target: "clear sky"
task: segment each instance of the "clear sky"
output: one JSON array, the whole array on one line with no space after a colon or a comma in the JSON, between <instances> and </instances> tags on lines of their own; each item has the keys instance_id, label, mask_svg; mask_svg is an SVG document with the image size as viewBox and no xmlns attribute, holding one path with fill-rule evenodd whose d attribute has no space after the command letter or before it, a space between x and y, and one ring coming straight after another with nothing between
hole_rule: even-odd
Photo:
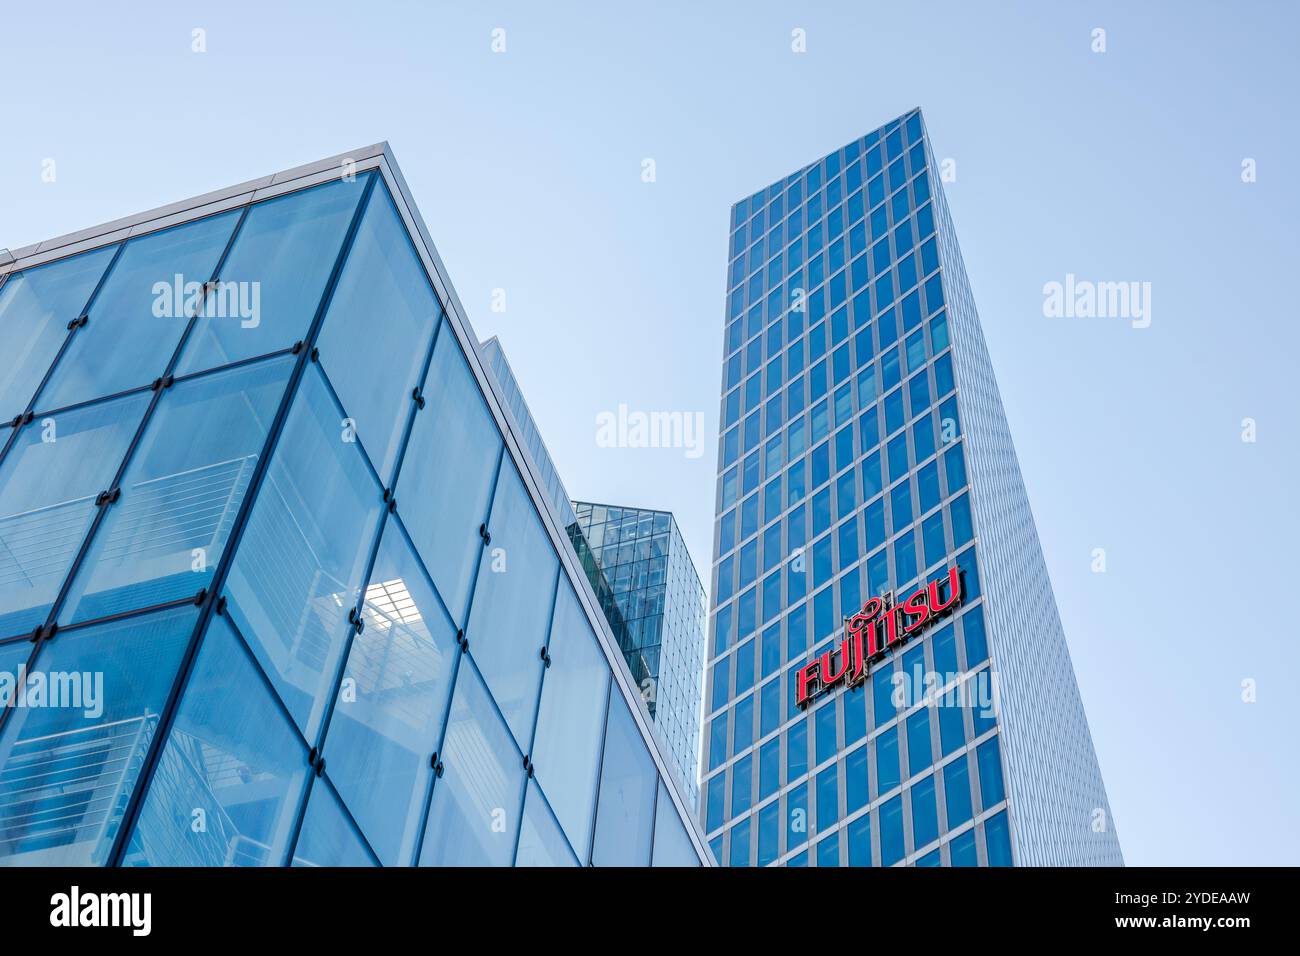
<instances>
[{"instance_id":1,"label":"clear sky","mask_svg":"<svg viewBox=\"0 0 1300 956\"><path fill-rule=\"evenodd\" d=\"M704 578L710 563L728 215L732 202L919 104L939 157L955 160L956 181L945 185L1057 594L1126 860L1131 864L1300 863L1296 573L1299 536L1296 295L1285 292L1300 263L1296 36L1300 18L1294 3L866 3L862 2L468 3L269 4L223 3L14 4L0 30L0 245L12 248L383 139L390 141L480 338L499 334L553 456L575 497L674 510ZM1043 316L1043 285L1070 275L1086 280L1151 282L1151 324ZM595 416L625 403L633 410L704 412L708 451L599 448ZM793 29L806 30L806 53L791 52ZM491 311L493 289L505 289L505 312ZM194 29L205 30L206 53L192 52ZM1106 30L1106 52L1092 52L1096 27ZM1255 160L1257 182L1241 181L1246 158ZM1106 572L1092 571L1095 548L1105 549ZM495 28L505 29L505 52L491 50ZM1242 441L1245 418L1255 420L1256 441ZM654 159L655 182L642 181L643 160ZM1243 681L1254 681L1255 702L1243 702Z\"/></svg>"}]
</instances>

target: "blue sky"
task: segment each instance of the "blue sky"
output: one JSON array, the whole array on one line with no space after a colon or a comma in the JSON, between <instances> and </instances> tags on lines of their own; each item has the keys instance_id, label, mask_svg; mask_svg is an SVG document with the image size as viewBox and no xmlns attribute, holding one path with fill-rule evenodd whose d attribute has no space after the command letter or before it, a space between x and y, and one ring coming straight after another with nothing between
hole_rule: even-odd
<instances>
[{"instance_id":1,"label":"blue sky","mask_svg":"<svg viewBox=\"0 0 1300 956\"><path fill-rule=\"evenodd\" d=\"M1032 501L1127 862L1134 864L1294 863L1300 858L1297 819L1298 694L1295 542L1299 539L1295 304L1282 283L1295 273L1298 249L1296 8L1288 3L773 3L383 3L286 13L276 4L134 3L130 16L104 5L21 5L5 17L0 56L7 95L0 160L0 247L25 244L386 138L392 145L480 337L499 334L554 457L574 496L674 510L703 575L709 567L728 214L733 201L919 104L938 156L955 160L957 179L945 187ZM634 409L703 411L711 438L708 453L597 447L595 417L624 403ZM1066 278L1152 283L1150 328L1115 320L1044 318L1043 285ZM791 53L792 29L806 30L807 53ZM206 53L191 52L193 29L206 30ZM1092 573L1094 548L1105 548L1107 572ZM506 52L491 52L493 29L505 28ZM1106 29L1106 53L1091 51L1095 27ZM1245 158L1256 160L1257 182L1241 182ZM491 311L492 289L505 289L506 311ZM1258 440L1242 442L1244 418L1255 419ZM655 160L656 182L641 181L644 159ZM1242 702L1244 680L1256 681L1256 702ZM42 182L43 160L55 160L56 181Z\"/></svg>"}]
</instances>

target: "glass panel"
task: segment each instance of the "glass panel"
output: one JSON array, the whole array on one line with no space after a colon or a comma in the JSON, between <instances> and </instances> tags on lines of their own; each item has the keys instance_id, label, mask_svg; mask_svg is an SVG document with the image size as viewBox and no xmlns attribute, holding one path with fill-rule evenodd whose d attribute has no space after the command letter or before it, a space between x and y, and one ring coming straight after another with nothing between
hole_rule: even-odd
<instances>
[{"instance_id":1,"label":"glass panel","mask_svg":"<svg viewBox=\"0 0 1300 956\"><path fill-rule=\"evenodd\" d=\"M629 708L615 687L611 692L592 860L596 866L646 866L650 863L653 816L658 777L656 768Z\"/></svg>"},{"instance_id":2,"label":"glass panel","mask_svg":"<svg viewBox=\"0 0 1300 956\"><path fill-rule=\"evenodd\" d=\"M464 661L459 669L443 753L444 775L435 781L420 866L509 866L513 858L525 777L522 758L483 683L471 663Z\"/></svg>"},{"instance_id":3,"label":"glass panel","mask_svg":"<svg viewBox=\"0 0 1300 956\"><path fill-rule=\"evenodd\" d=\"M128 241L91 308L87 326L78 330L38 401L38 409L60 408L147 384L165 372L204 284L208 281L238 220L239 210L231 211ZM239 323L239 314L224 320Z\"/></svg>"},{"instance_id":4,"label":"glass panel","mask_svg":"<svg viewBox=\"0 0 1300 956\"><path fill-rule=\"evenodd\" d=\"M63 633L43 645L0 739L0 865L80 866L105 864L160 716L196 622L197 609L188 607Z\"/></svg>"},{"instance_id":5,"label":"glass panel","mask_svg":"<svg viewBox=\"0 0 1300 956\"><path fill-rule=\"evenodd\" d=\"M385 485L391 484L393 467L425 360L439 317L439 304L385 187L376 185L336 287L317 343L325 370L349 416L354 419L360 440Z\"/></svg>"},{"instance_id":6,"label":"glass panel","mask_svg":"<svg viewBox=\"0 0 1300 956\"><path fill-rule=\"evenodd\" d=\"M294 867L374 866L374 862L354 826L341 807L337 796L329 785L328 778L322 777L313 786L292 861Z\"/></svg>"},{"instance_id":7,"label":"glass panel","mask_svg":"<svg viewBox=\"0 0 1300 956\"><path fill-rule=\"evenodd\" d=\"M515 860L515 866L577 866L578 862L555 818L547 807L536 781L529 781L526 797L518 848Z\"/></svg>"},{"instance_id":8,"label":"glass panel","mask_svg":"<svg viewBox=\"0 0 1300 956\"><path fill-rule=\"evenodd\" d=\"M210 368L284 348L305 337L317 309L367 177L362 175L353 182L340 180L252 205L219 277L228 298L236 294L250 307L251 318L236 318L237 311L227 307L210 309L191 332L176 374Z\"/></svg>"},{"instance_id":9,"label":"glass panel","mask_svg":"<svg viewBox=\"0 0 1300 956\"><path fill-rule=\"evenodd\" d=\"M697 867L701 864L685 824L679 815L664 782L660 780L658 787L652 861L652 865L658 867Z\"/></svg>"},{"instance_id":10,"label":"glass panel","mask_svg":"<svg viewBox=\"0 0 1300 956\"><path fill-rule=\"evenodd\" d=\"M283 394L294 359L286 357L176 383L165 391L121 481L121 499L110 505L60 615L60 622L84 620L193 595L208 585L219 562Z\"/></svg>"},{"instance_id":11,"label":"glass panel","mask_svg":"<svg viewBox=\"0 0 1300 956\"><path fill-rule=\"evenodd\" d=\"M411 865L428 796L431 753L436 749L450 685L451 670L457 651L454 628L433 593L396 518L388 521L366 593L363 630L353 638L339 698L330 721L325 747L331 777L383 865Z\"/></svg>"},{"instance_id":12,"label":"glass panel","mask_svg":"<svg viewBox=\"0 0 1300 956\"><path fill-rule=\"evenodd\" d=\"M278 866L284 863L308 770L306 744L296 735L225 616L213 616L171 732L155 770L125 862L129 865Z\"/></svg>"},{"instance_id":13,"label":"glass panel","mask_svg":"<svg viewBox=\"0 0 1300 956\"><path fill-rule=\"evenodd\" d=\"M558 560L512 461L503 459L490 519L491 543L481 551L479 574L466 633L471 653L522 748L531 742L543 665L540 652L546 640L557 582Z\"/></svg>"},{"instance_id":14,"label":"glass panel","mask_svg":"<svg viewBox=\"0 0 1300 956\"><path fill-rule=\"evenodd\" d=\"M426 407L417 414L402 469L399 505L407 528L455 622L463 623L480 542L477 530L486 517L495 472L501 451L501 439L453 335L440 335L424 387Z\"/></svg>"},{"instance_id":15,"label":"glass panel","mask_svg":"<svg viewBox=\"0 0 1300 956\"><path fill-rule=\"evenodd\" d=\"M244 534L227 583L234 620L307 739L315 741L350 628L347 615L357 602L383 507L381 494L355 445L348 442L339 411L321 379L317 365L307 369Z\"/></svg>"},{"instance_id":16,"label":"glass panel","mask_svg":"<svg viewBox=\"0 0 1300 956\"><path fill-rule=\"evenodd\" d=\"M151 398L146 394L46 417L22 428L0 468L0 636L13 636L44 622L95 513L95 497L109 487Z\"/></svg>"},{"instance_id":17,"label":"glass panel","mask_svg":"<svg viewBox=\"0 0 1300 956\"><path fill-rule=\"evenodd\" d=\"M532 750L535 772L571 842L584 856L589 846L610 669L570 584L560 583L549 642L550 666L545 672L535 741Z\"/></svg>"},{"instance_id":18,"label":"glass panel","mask_svg":"<svg viewBox=\"0 0 1300 956\"><path fill-rule=\"evenodd\" d=\"M0 419L10 419L25 410L68 335L67 324L79 316L117 247L109 246L11 275L0 289L0 334L5 342L6 358L0 369Z\"/></svg>"}]
</instances>

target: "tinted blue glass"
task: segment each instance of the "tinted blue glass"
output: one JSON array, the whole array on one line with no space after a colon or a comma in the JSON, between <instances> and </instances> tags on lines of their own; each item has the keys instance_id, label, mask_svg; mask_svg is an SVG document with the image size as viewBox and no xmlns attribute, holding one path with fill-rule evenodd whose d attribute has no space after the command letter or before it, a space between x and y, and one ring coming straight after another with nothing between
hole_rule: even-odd
<instances>
[{"instance_id":1,"label":"tinted blue glass","mask_svg":"<svg viewBox=\"0 0 1300 956\"><path fill-rule=\"evenodd\" d=\"M436 297L385 187L378 185L372 193L331 300L318 341L320 359L383 482L391 483L393 466L411 408L411 393L417 386L440 313Z\"/></svg>"},{"instance_id":2,"label":"tinted blue glass","mask_svg":"<svg viewBox=\"0 0 1300 956\"><path fill-rule=\"evenodd\" d=\"M793 788L782 798L785 805L786 833L786 851L796 848L808 840L809 821L808 817L807 784L803 783Z\"/></svg>"},{"instance_id":3,"label":"tinted blue glass","mask_svg":"<svg viewBox=\"0 0 1300 956\"><path fill-rule=\"evenodd\" d=\"M223 614L212 618L170 734L161 755L127 855L129 865L282 866L308 774L307 747L269 691L248 653ZM200 831L190 826L200 810L206 826Z\"/></svg>"},{"instance_id":4,"label":"tinted blue glass","mask_svg":"<svg viewBox=\"0 0 1300 956\"><path fill-rule=\"evenodd\" d=\"M959 836L954 838L949 845L951 867L978 867L978 862L975 832L972 828Z\"/></svg>"},{"instance_id":5,"label":"tinted blue glass","mask_svg":"<svg viewBox=\"0 0 1300 956\"><path fill-rule=\"evenodd\" d=\"M706 791L706 812L705 816L706 830L711 832L721 826L725 819L725 809L726 773L720 773L708 781Z\"/></svg>"},{"instance_id":6,"label":"tinted blue glass","mask_svg":"<svg viewBox=\"0 0 1300 956\"><path fill-rule=\"evenodd\" d=\"M893 719L896 712L896 703L894 699L893 673L892 666L886 665L872 674L871 682L875 720L875 726L879 727Z\"/></svg>"},{"instance_id":7,"label":"tinted blue glass","mask_svg":"<svg viewBox=\"0 0 1300 956\"><path fill-rule=\"evenodd\" d=\"M851 752L845 760L846 813L850 814L869 802L868 748L864 746Z\"/></svg>"},{"instance_id":8,"label":"tinted blue glass","mask_svg":"<svg viewBox=\"0 0 1300 956\"><path fill-rule=\"evenodd\" d=\"M761 867L773 863L779 855L780 815L779 817L780 806L779 801L774 801L758 811L757 818L757 865Z\"/></svg>"},{"instance_id":9,"label":"tinted blue glass","mask_svg":"<svg viewBox=\"0 0 1300 956\"><path fill-rule=\"evenodd\" d=\"M127 242L89 310L88 324L77 331L38 400L38 409L58 408L147 384L164 374L189 319L197 309L203 283L209 281L239 217L236 210L137 238ZM225 321L238 325L242 321L253 321L253 301L250 293ZM212 296L228 294L218 289Z\"/></svg>"},{"instance_id":10,"label":"tinted blue glass","mask_svg":"<svg viewBox=\"0 0 1300 956\"><path fill-rule=\"evenodd\" d=\"M502 448L500 437L453 335L440 335L423 390L427 405L417 413L400 478L399 504L406 526L455 622L464 622L470 588L477 566L474 560L482 544L477 529L486 519L494 475Z\"/></svg>"},{"instance_id":11,"label":"tinted blue glass","mask_svg":"<svg viewBox=\"0 0 1300 956\"><path fill-rule=\"evenodd\" d=\"M891 866L905 857L905 845L902 794L892 798L880 807L879 814L881 849L881 866Z\"/></svg>"},{"instance_id":12,"label":"tinted blue glass","mask_svg":"<svg viewBox=\"0 0 1300 956\"><path fill-rule=\"evenodd\" d=\"M794 781L807 772L808 764L807 719L801 719L790 727L786 734L787 764L786 782Z\"/></svg>"},{"instance_id":13,"label":"tinted blue glass","mask_svg":"<svg viewBox=\"0 0 1300 956\"><path fill-rule=\"evenodd\" d=\"M381 493L358 448L340 428L341 415L320 377L319 366L308 366L247 525L228 579L232 618L306 737L314 740L328 705L350 628L348 616L359 599L383 509Z\"/></svg>"},{"instance_id":14,"label":"tinted blue glass","mask_svg":"<svg viewBox=\"0 0 1300 956\"><path fill-rule=\"evenodd\" d=\"M430 781L429 756L437 747L457 649L454 626L445 615L397 520L389 519L366 591L363 611L364 629L353 638L326 740L330 776L383 865L408 865L413 862Z\"/></svg>"},{"instance_id":15,"label":"tinted blue glass","mask_svg":"<svg viewBox=\"0 0 1300 956\"><path fill-rule=\"evenodd\" d=\"M489 522L491 541L481 552L478 580L465 633L471 653L522 748L531 740L543 666L539 652L546 640L558 578L558 559L512 461L503 459Z\"/></svg>"},{"instance_id":16,"label":"tinted blue glass","mask_svg":"<svg viewBox=\"0 0 1300 956\"><path fill-rule=\"evenodd\" d=\"M23 427L0 468L0 604L0 636L15 636L44 622L95 513L95 496L108 488L148 404L148 396L136 396L59 414Z\"/></svg>"},{"instance_id":17,"label":"tinted blue glass","mask_svg":"<svg viewBox=\"0 0 1300 956\"><path fill-rule=\"evenodd\" d=\"M62 623L93 618L193 595L209 584L262 453L266 437L280 404L294 359L288 356L182 381L165 390L120 483L121 499L108 508L59 618Z\"/></svg>"},{"instance_id":18,"label":"tinted blue glass","mask_svg":"<svg viewBox=\"0 0 1300 956\"><path fill-rule=\"evenodd\" d=\"M886 793L901 783L898 746L898 728L896 724L880 734L875 739L877 780L877 796Z\"/></svg>"},{"instance_id":19,"label":"tinted blue glass","mask_svg":"<svg viewBox=\"0 0 1300 956\"><path fill-rule=\"evenodd\" d=\"M328 277L342 247L343 240L367 178L363 175L352 182L339 180L252 205L218 277L223 288L249 304L250 318L224 307L204 310L204 317L195 326L181 356L177 374L209 368L288 347L305 336L320 303Z\"/></svg>"},{"instance_id":20,"label":"tinted blue glass","mask_svg":"<svg viewBox=\"0 0 1300 956\"><path fill-rule=\"evenodd\" d=\"M1007 813L1004 809L1002 812L990 817L984 821L984 846L989 858L989 866L1011 866L1011 828L1007 820Z\"/></svg>"},{"instance_id":21,"label":"tinted blue glass","mask_svg":"<svg viewBox=\"0 0 1300 956\"><path fill-rule=\"evenodd\" d=\"M930 732L929 708L923 708L907 718L908 750L908 760L909 774L914 775L922 771L932 763Z\"/></svg>"},{"instance_id":22,"label":"tinted blue glass","mask_svg":"<svg viewBox=\"0 0 1300 956\"><path fill-rule=\"evenodd\" d=\"M729 839L730 843L728 865L734 867L748 867L750 863L750 841L751 818L747 818L732 828L729 832Z\"/></svg>"},{"instance_id":23,"label":"tinted blue glass","mask_svg":"<svg viewBox=\"0 0 1300 956\"><path fill-rule=\"evenodd\" d=\"M599 766L602 728L610 682L609 668L570 584L561 581L548 643L551 666L545 670L532 758L537 779L542 783L555 813L573 846L584 848L589 845L593 804Z\"/></svg>"},{"instance_id":24,"label":"tinted blue glass","mask_svg":"<svg viewBox=\"0 0 1300 956\"><path fill-rule=\"evenodd\" d=\"M910 788L910 794L913 834L913 845L918 850L923 848L938 838L939 834L935 789L935 776L931 774Z\"/></svg>"},{"instance_id":25,"label":"tinted blue glass","mask_svg":"<svg viewBox=\"0 0 1300 956\"><path fill-rule=\"evenodd\" d=\"M937 707L942 755L947 755L963 745L964 741L964 727L963 708L954 704L946 704L941 700Z\"/></svg>"},{"instance_id":26,"label":"tinted blue glass","mask_svg":"<svg viewBox=\"0 0 1300 956\"><path fill-rule=\"evenodd\" d=\"M9 277L0 288L0 331L5 336L6 361L0 365L0 420L10 419L25 410L68 335L67 324L80 316L96 285L117 250L116 245L103 248L33 268Z\"/></svg>"},{"instance_id":27,"label":"tinted blue glass","mask_svg":"<svg viewBox=\"0 0 1300 956\"><path fill-rule=\"evenodd\" d=\"M814 713L815 731L816 763L820 764L834 755L838 750L837 727L837 697L821 707Z\"/></svg>"},{"instance_id":28,"label":"tinted blue glass","mask_svg":"<svg viewBox=\"0 0 1300 956\"><path fill-rule=\"evenodd\" d=\"M748 754L742 758L736 761L731 770L731 800L730 817L734 818L745 812L751 806L752 782L752 754Z\"/></svg>"},{"instance_id":29,"label":"tinted blue glass","mask_svg":"<svg viewBox=\"0 0 1300 956\"><path fill-rule=\"evenodd\" d=\"M657 777L655 766L628 707L621 694L612 692L604 750L592 861L596 866L643 866L649 864Z\"/></svg>"},{"instance_id":30,"label":"tinted blue glass","mask_svg":"<svg viewBox=\"0 0 1300 956\"><path fill-rule=\"evenodd\" d=\"M337 796L329 785L328 778L322 778L313 785L291 864L296 867L311 866L317 867L374 866L375 862L358 831L346 814Z\"/></svg>"},{"instance_id":31,"label":"tinted blue glass","mask_svg":"<svg viewBox=\"0 0 1300 956\"><path fill-rule=\"evenodd\" d=\"M0 864L11 866L104 866L120 825L120 809L129 800L198 614L192 606L148 616L59 634L56 639L43 643L19 696L14 682L0 690L0 701L13 706L0 738L0 753L5 755L5 773L0 783ZM0 671L12 680L14 670Z\"/></svg>"},{"instance_id":32,"label":"tinted blue glass","mask_svg":"<svg viewBox=\"0 0 1300 956\"><path fill-rule=\"evenodd\" d=\"M966 612L961 619L966 657L966 667L969 671L988 658L988 652L982 607Z\"/></svg>"},{"instance_id":33,"label":"tinted blue glass","mask_svg":"<svg viewBox=\"0 0 1300 956\"><path fill-rule=\"evenodd\" d=\"M760 764L758 798L762 800L776 791L779 787L780 765L780 738L776 737L764 744L760 749L759 766Z\"/></svg>"},{"instance_id":34,"label":"tinted blue glass","mask_svg":"<svg viewBox=\"0 0 1300 956\"><path fill-rule=\"evenodd\" d=\"M837 832L821 840L817 845L817 867L834 867L839 865L839 836Z\"/></svg>"},{"instance_id":35,"label":"tinted blue glass","mask_svg":"<svg viewBox=\"0 0 1300 956\"><path fill-rule=\"evenodd\" d=\"M972 807L967 759L964 755L943 767L947 828L952 830L972 817Z\"/></svg>"},{"instance_id":36,"label":"tinted blue glass","mask_svg":"<svg viewBox=\"0 0 1300 956\"><path fill-rule=\"evenodd\" d=\"M508 866L513 860L525 779L521 755L482 681L472 665L463 660L459 669L441 757L445 773L435 781L420 861L421 866Z\"/></svg>"},{"instance_id":37,"label":"tinted blue glass","mask_svg":"<svg viewBox=\"0 0 1300 956\"><path fill-rule=\"evenodd\" d=\"M516 866L534 866L541 867L564 866L574 867L579 864L558 823L548 807L537 783L534 779L528 784L518 846L514 862Z\"/></svg>"},{"instance_id":38,"label":"tinted blue glass","mask_svg":"<svg viewBox=\"0 0 1300 956\"><path fill-rule=\"evenodd\" d=\"M977 760L979 771L982 809L987 810L1003 800L1005 796L998 742L998 738L994 737L979 745L977 749Z\"/></svg>"},{"instance_id":39,"label":"tinted blue glass","mask_svg":"<svg viewBox=\"0 0 1300 956\"><path fill-rule=\"evenodd\" d=\"M849 824L847 828L848 856L849 867L868 867L872 865L870 814L865 814Z\"/></svg>"},{"instance_id":40,"label":"tinted blue glass","mask_svg":"<svg viewBox=\"0 0 1300 956\"><path fill-rule=\"evenodd\" d=\"M838 785L838 767L833 764L818 774L816 781L816 790L817 810L816 825L819 831L823 831L836 823L839 818Z\"/></svg>"}]
</instances>

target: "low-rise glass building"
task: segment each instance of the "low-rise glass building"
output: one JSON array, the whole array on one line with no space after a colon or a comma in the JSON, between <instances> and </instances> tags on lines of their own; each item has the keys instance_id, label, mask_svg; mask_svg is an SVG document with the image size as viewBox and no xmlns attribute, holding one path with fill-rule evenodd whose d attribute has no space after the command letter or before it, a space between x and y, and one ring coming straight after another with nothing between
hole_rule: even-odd
<instances>
[{"instance_id":1,"label":"low-rise glass building","mask_svg":"<svg viewBox=\"0 0 1300 956\"><path fill-rule=\"evenodd\" d=\"M383 144L14 252L0 277L0 721L0 863L94 865L698 865L710 858L654 736L620 649L485 367L474 335L389 150Z\"/></svg>"}]
</instances>

